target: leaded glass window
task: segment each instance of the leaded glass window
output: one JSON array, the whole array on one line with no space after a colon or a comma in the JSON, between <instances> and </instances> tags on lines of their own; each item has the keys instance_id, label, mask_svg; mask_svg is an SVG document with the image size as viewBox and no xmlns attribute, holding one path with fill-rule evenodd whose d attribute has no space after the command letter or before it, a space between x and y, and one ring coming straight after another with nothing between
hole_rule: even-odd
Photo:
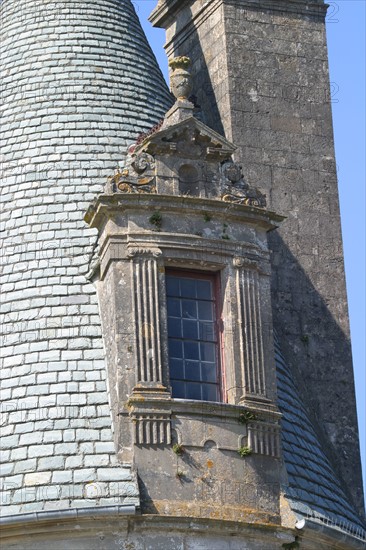
<instances>
[{"instance_id":1,"label":"leaded glass window","mask_svg":"<svg viewBox=\"0 0 366 550\"><path fill-rule=\"evenodd\" d=\"M220 381L219 340L217 305L217 276L208 274L188 273L183 272L167 272L166 280L167 296L168 331L170 379L173 398L180 398L210 401L221 401Z\"/></svg>"}]
</instances>

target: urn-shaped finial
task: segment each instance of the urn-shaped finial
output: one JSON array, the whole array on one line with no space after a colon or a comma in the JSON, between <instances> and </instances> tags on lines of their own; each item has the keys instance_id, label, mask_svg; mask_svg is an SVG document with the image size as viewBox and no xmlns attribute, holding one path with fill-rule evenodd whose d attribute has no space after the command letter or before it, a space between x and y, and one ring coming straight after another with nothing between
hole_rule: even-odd
<instances>
[{"instance_id":1,"label":"urn-shaped finial","mask_svg":"<svg viewBox=\"0 0 366 550\"><path fill-rule=\"evenodd\" d=\"M182 57L177 57L170 60L169 65L172 71L170 79L171 89L176 99L181 100L186 100L190 95L192 91L193 86L192 81L192 77L190 71L188 70L191 64L191 61L189 57L181 56Z\"/></svg>"}]
</instances>

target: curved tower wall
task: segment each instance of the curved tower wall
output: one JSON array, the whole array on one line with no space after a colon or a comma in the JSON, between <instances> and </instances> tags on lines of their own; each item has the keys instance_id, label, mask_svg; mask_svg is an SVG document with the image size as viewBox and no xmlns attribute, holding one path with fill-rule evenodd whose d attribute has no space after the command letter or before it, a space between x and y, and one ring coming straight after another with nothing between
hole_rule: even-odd
<instances>
[{"instance_id":1,"label":"curved tower wall","mask_svg":"<svg viewBox=\"0 0 366 550\"><path fill-rule=\"evenodd\" d=\"M128 469L123 469L116 463L105 379L104 354L95 288L86 278L96 241L95 231L86 227L82 214L121 160L127 146L159 120L170 105L170 95L143 32L130 0L103 0L46 2L38 0L4 0L1 4L2 32L1 42L3 75L2 152L2 256L3 262L2 289L3 327L2 402L3 426L2 432L4 513L13 514L35 510L137 501L137 489Z\"/></svg>"}]
</instances>

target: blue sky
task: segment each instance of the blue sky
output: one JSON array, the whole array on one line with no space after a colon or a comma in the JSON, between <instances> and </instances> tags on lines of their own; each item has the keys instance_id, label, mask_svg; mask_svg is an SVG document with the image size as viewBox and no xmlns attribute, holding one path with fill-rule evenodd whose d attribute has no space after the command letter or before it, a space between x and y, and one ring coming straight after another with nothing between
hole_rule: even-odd
<instances>
[{"instance_id":1,"label":"blue sky","mask_svg":"<svg viewBox=\"0 0 366 550\"><path fill-rule=\"evenodd\" d=\"M332 85L332 102L339 185L339 189L349 305L357 398L365 488L366 494L366 445L365 390L366 386L365 367L365 251L366 247L365 238L365 143L365 16L366 0L338 0L328 1L330 5L327 18L327 28L330 71ZM145 31L165 75L167 75L167 61L163 47L165 39L165 31L158 29L153 29L147 19L156 4L156 0L132 0L139 15Z\"/></svg>"},{"instance_id":2,"label":"blue sky","mask_svg":"<svg viewBox=\"0 0 366 550\"><path fill-rule=\"evenodd\" d=\"M365 0L339 0L330 3L329 15L327 19L327 30L331 81L334 92L333 113L337 166L338 166L339 190L346 270L355 376L363 466L365 494L366 492L366 448L365 389L366 385L365 368L365 251L366 247L365 240L365 73L365 24L366 4Z\"/></svg>"}]
</instances>

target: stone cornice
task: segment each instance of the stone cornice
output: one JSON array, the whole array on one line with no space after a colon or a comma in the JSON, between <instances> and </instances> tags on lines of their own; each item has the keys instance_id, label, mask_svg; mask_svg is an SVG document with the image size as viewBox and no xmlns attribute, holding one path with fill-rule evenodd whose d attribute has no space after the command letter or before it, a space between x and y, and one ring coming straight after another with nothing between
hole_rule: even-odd
<instances>
[{"instance_id":1,"label":"stone cornice","mask_svg":"<svg viewBox=\"0 0 366 550\"><path fill-rule=\"evenodd\" d=\"M221 214L230 219L238 219L244 223L249 223L262 227L268 231L275 229L285 218L273 212L250 206L229 203L213 199L206 199L184 196L128 194L122 194L100 195L88 209L84 219L91 227L100 227L104 220L111 215L112 212L119 212L137 208L143 210L151 211L157 206L162 212L167 211L180 211L186 214L208 210L219 215Z\"/></svg>"},{"instance_id":2,"label":"stone cornice","mask_svg":"<svg viewBox=\"0 0 366 550\"><path fill-rule=\"evenodd\" d=\"M317 17L324 19L329 5L322 0L314 0L310 1L306 0L221 0L221 2L232 5L240 3L241 7L257 10L262 10L278 12L285 12L295 14ZM154 26L165 28L171 25L178 13L192 2L192 0L160 0L158 4L151 14L149 19ZM205 9L209 6L204 6L203 9Z\"/></svg>"},{"instance_id":3,"label":"stone cornice","mask_svg":"<svg viewBox=\"0 0 366 550\"><path fill-rule=\"evenodd\" d=\"M306 0L223 0L223 2L229 5L241 4L239 6L250 9L277 12L284 12L294 14L324 18L327 12L328 4L324 4L324 0L314 0L310 1Z\"/></svg>"},{"instance_id":4,"label":"stone cornice","mask_svg":"<svg viewBox=\"0 0 366 550\"><path fill-rule=\"evenodd\" d=\"M152 12L149 17L149 21L155 26L159 26L164 27L166 23L170 24L172 19L176 14L179 10L183 8L184 4L188 4L191 0L159 0L157 5Z\"/></svg>"}]
</instances>

